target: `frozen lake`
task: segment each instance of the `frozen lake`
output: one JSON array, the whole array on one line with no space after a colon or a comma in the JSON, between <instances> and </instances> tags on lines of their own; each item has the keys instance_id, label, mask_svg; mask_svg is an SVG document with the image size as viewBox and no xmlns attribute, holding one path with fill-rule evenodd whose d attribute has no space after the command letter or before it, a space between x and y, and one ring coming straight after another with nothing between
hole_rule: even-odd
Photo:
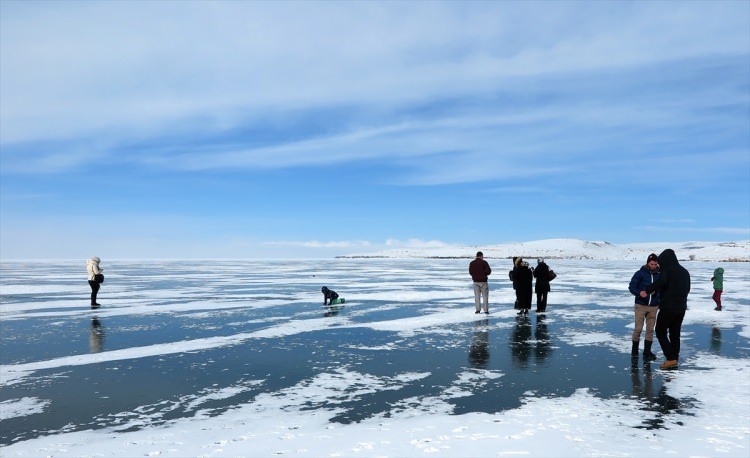
<instances>
[{"instance_id":1,"label":"frozen lake","mask_svg":"<svg viewBox=\"0 0 750 458\"><path fill-rule=\"evenodd\" d=\"M104 261L106 280L99 294L100 310L90 310L84 261L2 262L0 362L0 441L4 456L214 455L387 456L501 456L505 455L592 456L650 456L656 453L704 456L749 456L750 440L750 263L725 263L724 312L713 312L711 276L716 263L684 262L693 282L683 332L680 370L665 372L657 368L664 358L656 341L657 362L631 367L630 350L634 303L626 285L640 265L634 262L548 260L556 272L546 316L516 317L508 274L512 261L491 258L490 315L475 315L467 260L404 260L344 259L313 261ZM347 305L332 314L322 307L322 284L345 296Z\"/></svg>"}]
</instances>

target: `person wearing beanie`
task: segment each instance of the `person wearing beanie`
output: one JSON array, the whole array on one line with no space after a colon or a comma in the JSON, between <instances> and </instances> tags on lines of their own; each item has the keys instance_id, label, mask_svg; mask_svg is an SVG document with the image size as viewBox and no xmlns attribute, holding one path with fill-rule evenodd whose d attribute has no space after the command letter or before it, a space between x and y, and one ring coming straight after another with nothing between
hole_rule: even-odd
<instances>
[{"instance_id":1,"label":"person wearing beanie","mask_svg":"<svg viewBox=\"0 0 750 458\"><path fill-rule=\"evenodd\" d=\"M488 306L489 288L488 281L488 277L491 273L491 269L489 263L483 259L483 252L477 251L475 259L469 264L469 273L472 279L475 302L475 314L479 314L482 309L482 303L483 305L484 313L489 315Z\"/></svg>"},{"instance_id":2,"label":"person wearing beanie","mask_svg":"<svg viewBox=\"0 0 750 458\"><path fill-rule=\"evenodd\" d=\"M635 321L635 327L632 336L632 344L631 357L637 362L640 337L645 322L646 328L643 356L644 362L656 360L656 355L652 353L653 338L660 297L658 291L651 294L646 292L647 288L660 278L658 259L657 255L653 253L648 256L647 261L632 277L629 286L629 290L635 297L634 313Z\"/></svg>"},{"instance_id":3,"label":"person wearing beanie","mask_svg":"<svg viewBox=\"0 0 750 458\"><path fill-rule=\"evenodd\" d=\"M666 360L659 368L664 369L677 368L680 349L680 339L681 327L687 308L687 300L691 287L690 273L679 263L674 250L666 249L658 257L661 277L648 287L646 291L649 294L656 291L660 292L660 302L655 329L655 333L664 354Z\"/></svg>"},{"instance_id":4,"label":"person wearing beanie","mask_svg":"<svg viewBox=\"0 0 750 458\"><path fill-rule=\"evenodd\" d=\"M97 295L100 288L100 283L99 278L103 278L102 274L103 270L99 265L101 261L99 257L93 257L87 261L86 265L88 276L88 280L91 290L91 307L92 309L100 307L100 305L97 301Z\"/></svg>"},{"instance_id":5,"label":"person wearing beanie","mask_svg":"<svg viewBox=\"0 0 750 458\"><path fill-rule=\"evenodd\" d=\"M714 292L712 298L716 304L715 311L722 311L721 297L723 290L723 278L724 268L718 267L714 272L711 280L713 283Z\"/></svg>"}]
</instances>

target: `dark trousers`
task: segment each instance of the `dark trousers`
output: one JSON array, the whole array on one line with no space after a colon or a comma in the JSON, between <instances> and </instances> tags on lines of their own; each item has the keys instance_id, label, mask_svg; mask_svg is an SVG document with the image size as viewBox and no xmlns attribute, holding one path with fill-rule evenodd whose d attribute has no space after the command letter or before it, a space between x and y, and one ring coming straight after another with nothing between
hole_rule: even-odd
<instances>
[{"instance_id":1,"label":"dark trousers","mask_svg":"<svg viewBox=\"0 0 750 458\"><path fill-rule=\"evenodd\" d=\"M546 311L547 303L547 297L548 293L546 292L540 293L542 292L538 292L537 294L536 292L537 298L537 311L540 312L544 312Z\"/></svg>"},{"instance_id":2,"label":"dark trousers","mask_svg":"<svg viewBox=\"0 0 750 458\"><path fill-rule=\"evenodd\" d=\"M684 310L678 311L666 310L660 309L657 316L655 328L655 333L666 359L669 360L678 360L680 349L680 337L681 327L685 314Z\"/></svg>"},{"instance_id":3,"label":"dark trousers","mask_svg":"<svg viewBox=\"0 0 750 458\"><path fill-rule=\"evenodd\" d=\"M92 291L91 294L91 305L96 305L97 295L100 288L100 284L94 281L90 280L88 282L90 286Z\"/></svg>"}]
</instances>

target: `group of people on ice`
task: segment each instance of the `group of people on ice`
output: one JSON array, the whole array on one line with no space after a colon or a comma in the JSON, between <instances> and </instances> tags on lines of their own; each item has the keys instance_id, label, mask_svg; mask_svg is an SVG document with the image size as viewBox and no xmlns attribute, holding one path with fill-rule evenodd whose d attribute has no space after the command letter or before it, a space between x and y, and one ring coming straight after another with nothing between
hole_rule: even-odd
<instances>
[{"instance_id":1,"label":"group of people on ice","mask_svg":"<svg viewBox=\"0 0 750 458\"><path fill-rule=\"evenodd\" d=\"M645 322L646 328L643 355L644 362L656 360L656 355L652 352L653 334L658 340L666 361L661 365L661 369L672 369L678 366L681 327L687 307L687 299L691 285L690 274L679 262L673 250L667 249L658 256L653 253L648 256L647 261L633 276L629 285L629 290L635 297L634 315L635 319L635 327L633 332L631 356L636 364L638 357L640 336Z\"/></svg>"},{"instance_id":2,"label":"group of people on ice","mask_svg":"<svg viewBox=\"0 0 750 458\"><path fill-rule=\"evenodd\" d=\"M547 306L547 298L550 291L550 281L556 278L556 274L549 267L542 258L538 258L536 268L532 268L522 257L513 257L514 268L508 272L516 294L515 309L519 310L518 315L527 315L532 305L532 292L533 280L537 279L533 290L536 294L537 313L545 313ZM475 301L475 313L479 314L483 310L485 314L489 314L489 308L488 301L489 295L488 276L492 273L488 262L484 260L483 253L478 251L475 259L469 264L469 272L472 277Z\"/></svg>"},{"instance_id":3,"label":"group of people on ice","mask_svg":"<svg viewBox=\"0 0 750 458\"><path fill-rule=\"evenodd\" d=\"M644 326L646 330L644 344L643 361L652 361L657 358L652 349L654 334L658 340L666 359L660 368L668 369L677 367L680 349L680 337L681 327L687 307L687 297L690 291L690 274L679 262L673 250L667 249L657 256L654 252L648 256L647 261L631 278L628 289L635 297L634 313L635 325L632 337L631 357L637 362L639 353L640 339ZM516 295L515 307L520 315L526 316L531 308L533 279L537 280L534 288L537 298L536 313L546 313L547 296L550 291L550 282L557 276L541 258L537 259L537 265L534 269L520 257L513 257L513 269L508 273ZM488 278L492 271L482 252L478 251L474 260L469 263L469 270L473 283L476 314L482 313L489 314L489 293ZM88 282L91 288L91 309L100 308L96 297L104 278L98 256L87 261ZM723 289L723 267L715 270L712 278L716 311L722 311L721 296ZM345 299L323 285L324 307L336 307L345 303Z\"/></svg>"},{"instance_id":4,"label":"group of people on ice","mask_svg":"<svg viewBox=\"0 0 750 458\"><path fill-rule=\"evenodd\" d=\"M661 365L662 369L677 368L680 350L680 339L681 327L687 307L687 298L690 291L690 273L679 263L674 250L666 249L658 256L654 253L649 255L646 263L633 276L629 285L629 290L635 297L634 313L635 327L632 336L632 345L631 356L636 363L639 356L640 337L645 323L646 333L644 343L643 358L644 362L657 360L652 350L653 338L655 334L664 354L665 362ZM514 268L509 273L516 295L515 308L519 310L518 315L527 315L531 307L532 297L532 280L536 278L537 313L546 313L547 295L550 291L550 281L557 276L542 259L538 258L536 268L532 268L520 257L513 257ZM472 278L475 302L475 313L489 314L488 299L489 295L488 276L492 273L488 262L484 260L483 254L480 250L469 266L469 272ZM720 267L715 270L712 279L714 290L713 299L716 303L716 311L722 311L721 299L724 269Z\"/></svg>"},{"instance_id":5,"label":"group of people on ice","mask_svg":"<svg viewBox=\"0 0 750 458\"><path fill-rule=\"evenodd\" d=\"M656 335L666 360L661 366L662 369L677 368L680 349L680 338L681 326L687 307L687 297L690 291L690 276L687 270L680 265L673 250L667 249L658 256L653 253L648 256L647 261L633 276L629 285L629 290L635 297L635 326L633 331L631 356L634 362L638 361L640 337L645 323L646 330L644 342L643 358L644 362L656 360L656 355L652 352L653 336ZM714 271L712 278L714 293L712 298L716 304L715 311L722 311L721 299L724 269L718 266Z\"/></svg>"}]
</instances>

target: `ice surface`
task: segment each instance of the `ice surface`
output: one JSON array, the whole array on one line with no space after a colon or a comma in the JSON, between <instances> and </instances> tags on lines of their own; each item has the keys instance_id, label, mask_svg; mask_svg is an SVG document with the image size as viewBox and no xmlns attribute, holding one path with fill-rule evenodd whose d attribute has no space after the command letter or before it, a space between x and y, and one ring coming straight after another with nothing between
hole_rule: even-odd
<instances>
[{"instance_id":1,"label":"ice surface","mask_svg":"<svg viewBox=\"0 0 750 458\"><path fill-rule=\"evenodd\" d=\"M316 262L213 262L109 263L112 282L103 284L100 310L88 310L85 277L76 291L70 283L79 265L46 263L2 264L19 277L37 274L37 282L20 288L3 286L0 424L4 456L509 456L749 456L750 446L750 264L725 262L725 312L712 311L710 276L717 263L686 262L694 283L684 327L680 370L661 372L656 364L629 366L632 302L626 284L640 263L621 261L549 261L559 276L553 283L548 315L519 319L512 308L513 294L504 264L495 261L490 283L491 315L475 315L465 260L337 260L322 267ZM347 298L347 307L326 316L321 309L320 279Z\"/></svg>"}]
</instances>

